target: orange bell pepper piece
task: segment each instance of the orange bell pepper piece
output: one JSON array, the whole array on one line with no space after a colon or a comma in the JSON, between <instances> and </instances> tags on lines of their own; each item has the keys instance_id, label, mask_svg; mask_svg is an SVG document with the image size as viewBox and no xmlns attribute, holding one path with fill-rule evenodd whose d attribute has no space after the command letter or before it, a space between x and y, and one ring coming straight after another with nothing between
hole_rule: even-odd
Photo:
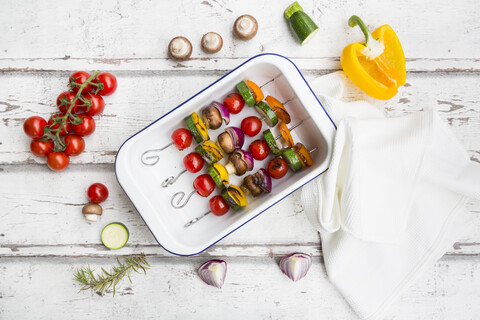
<instances>
[{"instance_id":1,"label":"orange bell pepper piece","mask_svg":"<svg viewBox=\"0 0 480 320\"><path fill-rule=\"evenodd\" d=\"M261 101L264 99L264 95L261 89L258 85L253 82L247 79L246 84L251 90L254 97L256 103L257 102Z\"/></svg>"}]
</instances>

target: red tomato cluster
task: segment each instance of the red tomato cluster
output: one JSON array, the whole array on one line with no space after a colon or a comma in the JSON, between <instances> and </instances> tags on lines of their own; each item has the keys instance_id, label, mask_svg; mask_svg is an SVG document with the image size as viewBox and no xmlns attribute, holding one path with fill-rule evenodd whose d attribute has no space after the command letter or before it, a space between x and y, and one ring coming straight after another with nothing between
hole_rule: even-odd
<instances>
[{"instance_id":1,"label":"red tomato cluster","mask_svg":"<svg viewBox=\"0 0 480 320\"><path fill-rule=\"evenodd\" d=\"M66 91L60 94L56 101L58 112L52 115L48 121L38 116L33 116L25 120L24 127L25 134L33 139L30 145L31 152L37 157L46 157L48 167L54 171L62 171L67 167L70 161L70 156L76 156L82 153L85 148L84 136L92 135L96 127L95 121L92 117L100 114L104 111L105 103L103 97L113 94L117 87L117 80L111 73L100 73L92 78L90 74L84 71L77 71L70 76L69 81L70 91Z\"/></svg>"}]
</instances>

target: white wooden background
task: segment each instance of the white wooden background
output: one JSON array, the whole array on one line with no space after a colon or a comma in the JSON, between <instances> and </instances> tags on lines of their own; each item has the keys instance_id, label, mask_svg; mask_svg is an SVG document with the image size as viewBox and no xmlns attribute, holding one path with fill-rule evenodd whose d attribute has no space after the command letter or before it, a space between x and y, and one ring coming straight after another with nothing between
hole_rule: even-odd
<instances>
[{"instance_id":1,"label":"white wooden background","mask_svg":"<svg viewBox=\"0 0 480 320\"><path fill-rule=\"evenodd\" d=\"M65 1L3 0L0 7L0 319L170 318L293 319L357 318L326 277L318 235L308 224L297 192L212 248L196 257L174 257L159 247L115 180L113 164L116 151L124 140L251 56L264 52L274 52L288 56L300 67L308 79L340 69L339 56L344 45L362 39L360 30L347 28L346 21L351 14L359 14L372 29L384 23L390 24L401 39L407 58L407 83L398 96L387 102L375 102L393 115L405 114L430 106L435 107L467 149L473 161L480 162L480 18L480 4L475 0L456 1L444 0L351 1L345 0L302 0L301 4L320 26L320 32L308 45L300 47L290 33L282 11L292 0L268 1L245 0L241 1ZM32 115L48 116L55 111L55 98L64 89L68 75L75 70L102 70L114 72L120 82L117 92L108 98L105 113L98 119L96 133L87 139L86 152L75 159L65 172L55 174L29 152L29 141L21 129L24 119ZM387 314L386 319L475 319L480 312L480 202L467 203L473 229L465 232L443 257L407 291ZM74 269L87 264L96 267L113 264L116 254L126 255L144 251L152 266L147 275L135 275L133 284L122 283L116 297L98 297L87 292L79 293L71 278ZM92 182L104 182L110 190L102 223L88 225L79 212L86 201L85 190ZM292 284L276 267L278 256L300 250L314 255L314 264L306 279ZM196 267L213 256L228 261L228 272L224 288L220 290L204 285L196 274ZM123 221L131 231L130 241L124 249L114 252L104 249L99 240L100 228L110 221ZM246 13L254 15L260 23L258 35L247 43L232 38L231 27L236 17ZM195 46L192 60L179 63L168 60L166 53L167 42L176 35L187 36ZM201 35L214 30L224 37L224 49L210 57L199 50ZM358 90L346 99L369 98Z\"/></svg>"}]
</instances>

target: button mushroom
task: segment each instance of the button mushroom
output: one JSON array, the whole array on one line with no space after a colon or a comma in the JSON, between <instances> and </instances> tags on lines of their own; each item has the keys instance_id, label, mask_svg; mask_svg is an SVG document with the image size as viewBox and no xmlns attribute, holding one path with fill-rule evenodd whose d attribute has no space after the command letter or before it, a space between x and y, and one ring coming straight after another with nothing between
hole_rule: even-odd
<instances>
[{"instance_id":1,"label":"button mushroom","mask_svg":"<svg viewBox=\"0 0 480 320\"><path fill-rule=\"evenodd\" d=\"M202 49L207 53L208 53L212 54L217 52L220 51L223 45L223 40L221 36L217 33L213 32L209 32L205 34L204 34L201 41Z\"/></svg>"},{"instance_id":2,"label":"button mushroom","mask_svg":"<svg viewBox=\"0 0 480 320\"><path fill-rule=\"evenodd\" d=\"M93 203L88 203L83 207L82 212L86 220L90 222L94 222L98 221L98 218L102 215L103 211L102 207L100 205Z\"/></svg>"},{"instance_id":3,"label":"button mushroom","mask_svg":"<svg viewBox=\"0 0 480 320\"><path fill-rule=\"evenodd\" d=\"M258 30L258 25L257 21L253 16L249 15L242 15L235 20L233 31L234 33L239 39L244 40L249 40L253 38L256 34Z\"/></svg>"},{"instance_id":4,"label":"button mushroom","mask_svg":"<svg viewBox=\"0 0 480 320\"><path fill-rule=\"evenodd\" d=\"M233 152L229 157L229 161L225 167L230 175L233 173L238 176L242 176L245 172L250 171L253 169L254 164L252 155L249 152L239 149Z\"/></svg>"},{"instance_id":5,"label":"button mushroom","mask_svg":"<svg viewBox=\"0 0 480 320\"><path fill-rule=\"evenodd\" d=\"M202 111L202 116L203 120L207 127L207 129L211 129L214 130L219 128L222 124L223 120L219 110L216 107L212 106L207 106L209 107L205 107Z\"/></svg>"},{"instance_id":6,"label":"button mushroom","mask_svg":"<svg viewBox=\"0 0 480 320\"><path fill-rule=\"evenodd\" d=\"M248 175L244 180L242 185L241 187L243 191L247 194L250 193L253 197L257 197L263 193L263 191L257 184L254 175Z\"/></svg>"},{"instance_id":7,"label":"button mushroom","mask_svg":"<svg viewBox=\"0 0 480 320\"><path fill-rule=\"evenodd\" d=\"M246 194L251 193L253 197L259 196L264 192L268 193L272 191L272 186L271 177L265 169L261 168L254 174L246 176L241 187Z\"/></svg>"},{"instance_id":8,"label":"button mushroom","mask_svg":"<svg viewBox=\"0 0 480 320\"><path fill-rule=\"evenodd\" d=\"M180 36L172 39L169 44L168 48L169 54L172 58L179 61L188 59L191 55L192 51L192 45L190 41L186 38L182 36Z\"/></svg>"},{"instance_id":9,"label":"button mushroom","mask_svg":"<svg viewBox=\"0 0 480 320\"><path fill-rule=\"evenodd\" d=\"M235 149L232 138L228 132L224 132L217 137L217 142L226 154L227 153L232 153Z\"/></svg>"}]
</instances>

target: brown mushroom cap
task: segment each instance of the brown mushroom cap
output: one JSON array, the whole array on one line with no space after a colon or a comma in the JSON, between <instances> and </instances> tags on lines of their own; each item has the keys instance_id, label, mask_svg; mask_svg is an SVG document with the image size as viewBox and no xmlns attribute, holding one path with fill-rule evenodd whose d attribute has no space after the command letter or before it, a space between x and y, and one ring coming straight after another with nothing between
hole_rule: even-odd
<instances>
[{"instance_id":1,"label":"brown mushroom cap","mask_svg":"<svg viewBox=\"0 0 480 320\"><path fill-rule=\"evenodd\" d=\"M189 58L191 56L192 52L192 45L190 41L186 38L182 36L180 36L172 39L168 45L168 49L170 57L176 60L185 60Z\"/></svg>"},{"instance_id":2,"label":"brown mushroom cap","mask_svg":"<svg viewBox=\"0 0 480 320\"><path fill-rule=\"evenodd\" d=\"M219 128L222 124L223 120L219 110L216 107L212 106L206 106L202 111L202 116L203 120L207 127L207 129L211 129L214 130Z\"/></svg>"},{"instance_id":3,"label":"brown mushroom cap","mask_svg":"<svg viewBox=\"0 0 480 320\"><path fill-rule=\"evenodd\" d=\"M234 167L236 172L234 173L238 176L241 176L246 173L248 169L247 164L243 158L242 154L239 151L232 153L229 157L230 162L232 163Z\"/></svg>"},{"instance_id":4,"label":"brown mushroom cap","mask_svg":"<svg viewBox=\"0 0 480 320\"><path fill-rule=\"evenodd\" d=\"M217 137L217 142L223 150L224 152L228 154L233 152L235 149L232 138L228 132L224 132Z\"/></svg>"},{"instance_id":5,"label":"brown mushroom cap","mask_svg":"<svg viewBox=\"0 0 480 320\"><path fill-rule=\"evenodd\" d=\"M82 209L82 213L85 215L89 214L102 215L103 211L102 207L100 205L93 203L88 203L90 204L86 204Z\"/></svg>"},{"instance_id":6,"label":"brown mushroom cap","mask_svg":"<svg viewBox=\"0 0 480 320\"><path fill-rule=\"evenodd\" d=\"M202 48L206 53L210 53L212 54L217 52L220 51L223 45L223 40L221 36L217 33L213 32L209 32L205 34L204 34L201 41Z\"/></svg>"},{"instance_id":7,"label":"brown mushroom cap","mask_svg":"<svg viewBox=\"0 0 480 320\"><path fill-rule=\"evenodd\" d=\"M243 188L242 189L246 188L252 195L254 197L261 195L263 192L263 190L257 184L259 183L254 175L248 175L244 180L242 186Z\"/></svg>"},{"instance_id":8,"label":"brown mushroom cap","mask_svg":"<svg viewBox=\"0 0 480 320\"><path fill-rule=\"evenodd\" d=\"M256 34L258 30L258 25L257 21L253 16L249 15L242 15L235 20L233 31L234 33L239 39L244 40L249 40L253 38Z\"/></svg>"}]
</instances>

